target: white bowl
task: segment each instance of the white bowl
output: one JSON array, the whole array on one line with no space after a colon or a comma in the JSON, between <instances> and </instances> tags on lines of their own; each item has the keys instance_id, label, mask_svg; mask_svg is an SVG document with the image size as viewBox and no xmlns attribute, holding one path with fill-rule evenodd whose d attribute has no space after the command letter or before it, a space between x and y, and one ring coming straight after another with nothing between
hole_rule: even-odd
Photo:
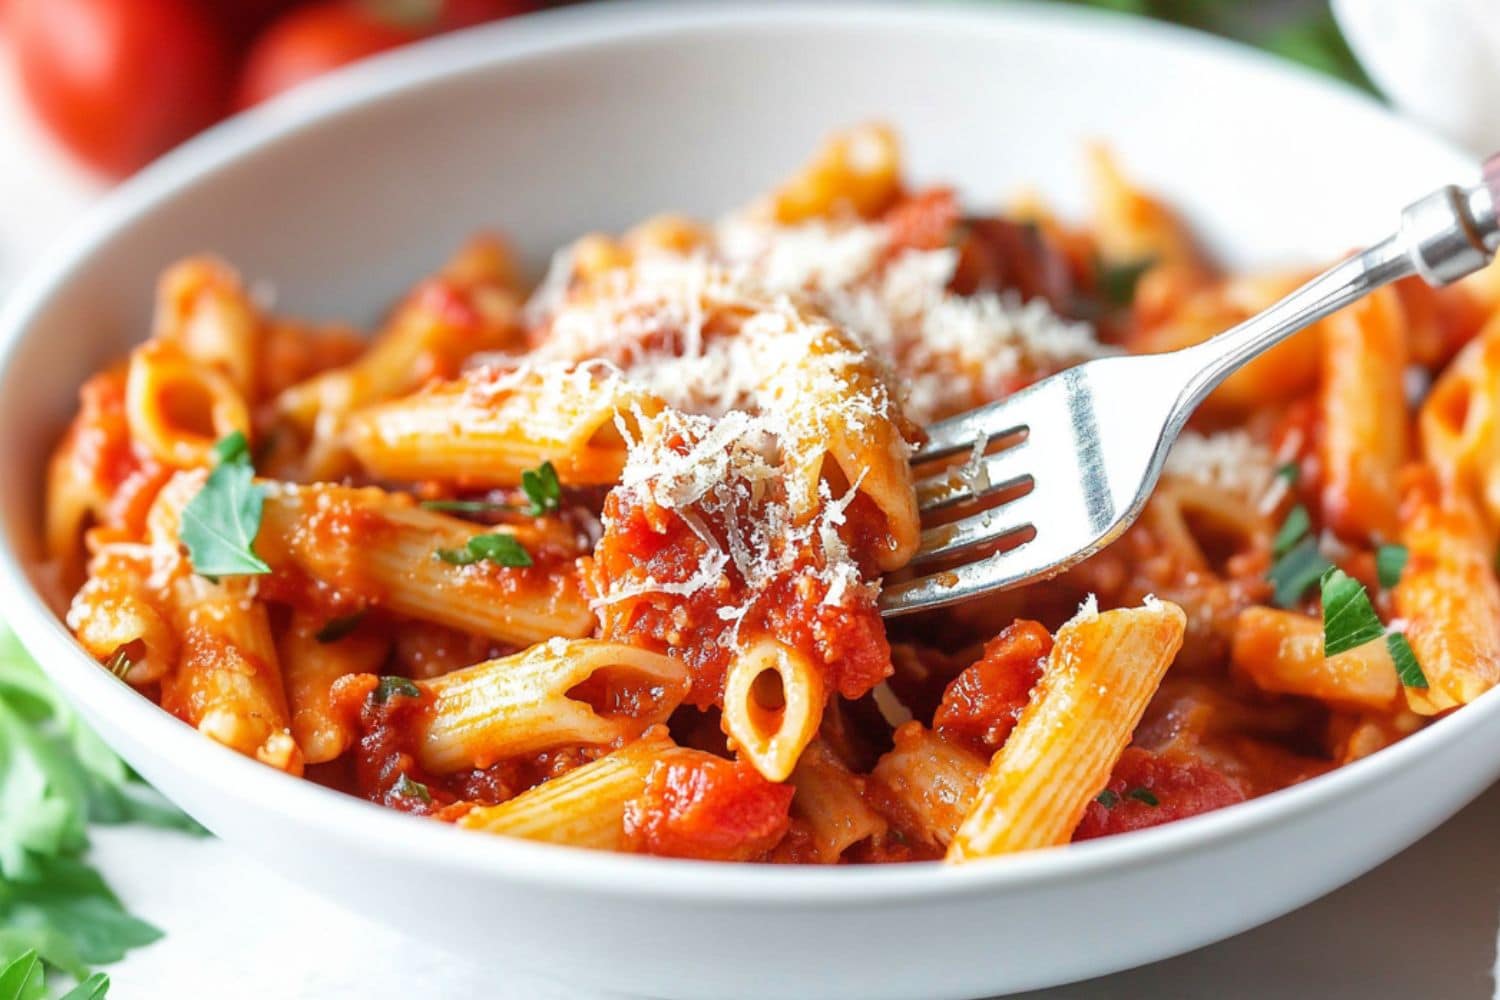
<instances>
[{"instance_id":1,"label":"white bowl","mask_svg":"<svg viewBox=\"0 0 1500 1000\"><path fill-rule=\"evenodd\" d=\"M1438 183L1471 179L1468 160L1350 91L1206 36L1066 9L838 7L813 9L582 8L439 41L374 62L206 135L121 189L38 268L4 307L0 411L1 598L20 636L91 722L130 763L222 838L359 911L498 967L517 966L589 986L676 996L957 997L1056 984L1179 953L1273 918L1359 875L1434 827L1500 775L1500 696L1495 693L1397 745L1327 776L1244 805L1149 831L950 869L928 864L833 870L715 865L593 853L492 838L406 817L277 773L210 743L117 682L82 653L34 588L42 462L85 375L144 335L155 275L180 254L211 248L275 286L284 308L313 316L369 316L469 230L498 223L535 255L589 228L619 226L667 207L712 214L763 189L798 163L829 128L876 116L900 126L917 179L954 179L977 204L1031 182L1076 206L1082 143L1099 136L1113 142L1131 172L1184 207L1232 263L1323 259L1394 224L1398 207Z\"/></svg>"}]
</instances>

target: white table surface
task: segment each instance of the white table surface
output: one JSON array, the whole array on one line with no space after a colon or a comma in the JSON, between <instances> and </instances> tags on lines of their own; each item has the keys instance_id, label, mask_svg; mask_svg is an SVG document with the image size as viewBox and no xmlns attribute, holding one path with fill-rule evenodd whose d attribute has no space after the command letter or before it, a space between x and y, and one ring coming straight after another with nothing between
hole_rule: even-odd
<instances>
[{"instance_id":1,"label":"white table surface","mask_svg":"<svg viewBox=\"0 0 1500 1000\"><path fill-rule=\"evenodd\" d=\"M410 998L481 997L497 1000L581 1000L589 994L509 972L482 968L376 925L306 891L217 841L139 829L105 829L94 832L94 859L129 908L163 928L167 937L110 968L114 998L172 1000L406 1000ZM1500 785L1449 823L1374 872L1301 910L1231 940L1170 960L1102 979L1027 995L1030 1000L1102 1000L1187 997L1393 1000L1416 997L1455 1000L1497 997L1493 975L1500 910ZM97 184L46 146L18 106L0 42L0 287L99 190ZM1142 920L1158 907L1192 907L1191 899L1141 899Z\"/></svg>"}]
</instances>

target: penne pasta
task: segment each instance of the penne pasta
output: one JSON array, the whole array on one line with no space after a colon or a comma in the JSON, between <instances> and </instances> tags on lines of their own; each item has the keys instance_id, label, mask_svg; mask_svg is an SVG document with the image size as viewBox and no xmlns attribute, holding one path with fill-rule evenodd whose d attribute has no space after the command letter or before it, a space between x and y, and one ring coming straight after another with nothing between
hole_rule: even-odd
<instances>
[{"instance_id":1,"label":"penne pasta","mask_svg":"<svg viewBox=\"0 0 1500 1000\"><path fill-rule=\"evenodd\" d=\"M552 640L518 654L449 673L418 685L431 699L430 709L416 729L419 762L427 769L439 774L467 768L485 768L499 760L561 745L603 745L631 740L651 725L664 721L687 693L687 669L673 659L628 646L590 640ZM599 707L576 694L581 685L602 683L605 690ZM603 709L618 696L628 696L637 713L612 712Z\"/></svg>"},{"instance_id":2,"label":"penne pasta","mask_svg":"<svg viewBox=\"0 0 1500 1000\"><path fill-rule=\"evenodd\" d=\"M1492 543L1481 523L1472 501L1457 490L1443 487L1429 468L1415 468L1403 483L1401 502L1401 539L1408 551L1408 561L1394 592L1395 613L1405 620L1408 639L1428 684L1426 688L1405 688L1406 699L1412 710L1428 716L1473 700L1500 681L1500 589L1488 556Z\"/></svg>"},{"instance_id":3,"label":"penne pasta","mask_svg":"<svg viewBox=\"0 0 1500 1000\"><path fill-rule=\"evenodd\" d=\"M336 710L330 696L334 683L344 675L377 672L388 652L388 644L382 636L362 633L355 618L335 618L296 608L278 641L278 656L282 669L290 715L290 730L307 764L318 764L336 760L351 746L357 735L353 720ZM351 620L348 635L329 635L330 630L338 632Z\"/></svg>"},{"instance_id":4,"label":"penne pasta","mask_svg":"<svg viewBox=\"0 0 1500 1000\"><path fill-rule=\"evenodd\" d=\"M985 778L987 762L981 757L915 722L900 726L894 733L894 749L881 756L871 775L898 813L897 823L908 836L932 848L946 849L953 840Z\"/></svg>"},{"instance_id":5,"label":"penne pasta","mask_svg":"<svg viewBox=\"0 0 1500 1000\"><path fill-rule=\"evenodd\" d=\"M1010 737L991 762L976 798L946 851L947 862L958 863L1011 852L1067 843L1089 802L1102 787L1182 642L1186 620L1181 608L1165 602L1149 602L1141 608L1113 610L1072 621L1060 629L1041 680Z\"/></svg>"},{"instance_id":6,"label":"penne pasta","mask_svg":"<svg viewBox=\"0 0 1500 1000\"><path fill-rule=\"evenodd\" d=\"M1322 622L1299 613L1253 606L1241 612L1236 620L1231 660L1235 669L1266 692L1314 697L1332 703L1375 710L1390 710L1396 705L1401 689L1395 665L1384 642L1371 642L1331 657L1324 656Z\"/></svg>"},{"instance_id":7,"label":"penne pasta","mask_svg":"<svg viewBox=\"0 0 1500 1000\"><path fill-rule=\"evenodd\" d=\"M415 506L408 498L369 488L268 484L261 531L260 555L275 568L292 569L349 595L403 615L518 644L586 635L594 618L580 592L571 564L572 536L562 529L550 532L543 524L489 528ZM529 567L505 567L487 562L463 565L442 559L437 553L462 551L475 536L495 534L512 536L534 560Z\"/></svg>"},{"instance_id":8,"label":"penne pasta","mask_svg":"<svg viewBox=\"0 0 1500 1000\"><path fill-rule=\"evenodd\" d=\"M617 481L626 459L626 438L639 438L638 420L656 413L661 404L651 396L597 368L555 366L504 371L481 369L454 381L431 386L418 393L354 413L347 431L351 451L366 471L386 479L445 481L463 489L519 485L524 472L551 461L561 482L573 486L608 485Z\"/></svg>"},{"instance_id":9,"label":"penne pasta","mask_svg":"<svg viewBox=\"0 0 1500 1000\"><path fill-rule=\"evenodd\" d=\"M1323 425L1320 454L1323 478L1321 497L1324 516L1335 532L1348 539L1394 540L1397 532L1397 477L1408 453L1408 424L1403 377L1406 363L1403 313L1396 292L1385 288L1327 318L1322 324L1323 361L1320 408Z\"/></svg>"},{"instance_id":10,"label":"penne pasta","mask_svg":"<svg viewBox=\"0 0 1500 1000\"><path fill-rule=\"evenodd\" d=\"M733 745L745 756L760 774L770 781L784 781L791 775L802 752L815 735L823 713L825 690L820 672L803 653L767 637L733 658L726 675L723 699L723 726Z\"/></svg>"}]
</instances>

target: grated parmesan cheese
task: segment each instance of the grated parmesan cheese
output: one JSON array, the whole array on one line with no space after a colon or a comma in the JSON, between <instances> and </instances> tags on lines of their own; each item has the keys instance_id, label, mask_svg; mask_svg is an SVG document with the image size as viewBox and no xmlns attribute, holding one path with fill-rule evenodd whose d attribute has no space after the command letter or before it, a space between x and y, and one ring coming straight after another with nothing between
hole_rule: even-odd
<instances>
[{"instance_id":1,"label":"grated parmesan cheese","mask_svg":"<svg viewBox=\"0 0 1500 1000\"><path fill-rule=\"evenodd\" d=\"M1257 502L1273 487L1274 467L1269 449L1242 430L1230 430L1206 435L1191 431L1183 432L1168 454L1164 468L1164 474L1189 479L1230 492Z\"/></svg>"}]
</instances>

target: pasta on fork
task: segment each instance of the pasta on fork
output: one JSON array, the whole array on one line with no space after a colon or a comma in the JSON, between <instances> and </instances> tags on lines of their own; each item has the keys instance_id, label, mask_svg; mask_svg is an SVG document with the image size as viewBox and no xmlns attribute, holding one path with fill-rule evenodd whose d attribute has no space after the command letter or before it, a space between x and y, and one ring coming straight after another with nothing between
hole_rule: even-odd
<instances>
[{"instance_id":1,"label":"pasta on fork","mask_svg":"<svg viewBox=\"0 0 1500 1000\"><path fill-rule=\"evenodd\" d=\"M881 619L881 585L906 575L923 533L911 460L927 426L1095 356L1170 350L1210 337L1280 295L1289 274L1225 274L1166 200L1136 187L1103 148L1092 151L1095 211L1087 223L1064 222L1034 198L1006 212L970 212L951 188L911 186L892 130L868 124L833 135L803 168L762 198L711 223L662 214L620 234L588 233L555 253L546 276L529 292L504 241L481 235L405 294L370 337L268 312L225 261L190 257L162 276L150 338L89 380L49 463L42 545L72 594L65 621L99 664L213 742L299 777L461 829L578 847L714 861L825 864L979 860L1158 826L1279 790L1378 750L1500 684L1500 425L1500 309L1490 280L1439 290L1403 282L1325 320L1225 382L1176 445L1145 514L1118 542L1055 579L909 618ZM982 448L947 470L957 478L983 475Z\"/></svg>"}]
</instances>

